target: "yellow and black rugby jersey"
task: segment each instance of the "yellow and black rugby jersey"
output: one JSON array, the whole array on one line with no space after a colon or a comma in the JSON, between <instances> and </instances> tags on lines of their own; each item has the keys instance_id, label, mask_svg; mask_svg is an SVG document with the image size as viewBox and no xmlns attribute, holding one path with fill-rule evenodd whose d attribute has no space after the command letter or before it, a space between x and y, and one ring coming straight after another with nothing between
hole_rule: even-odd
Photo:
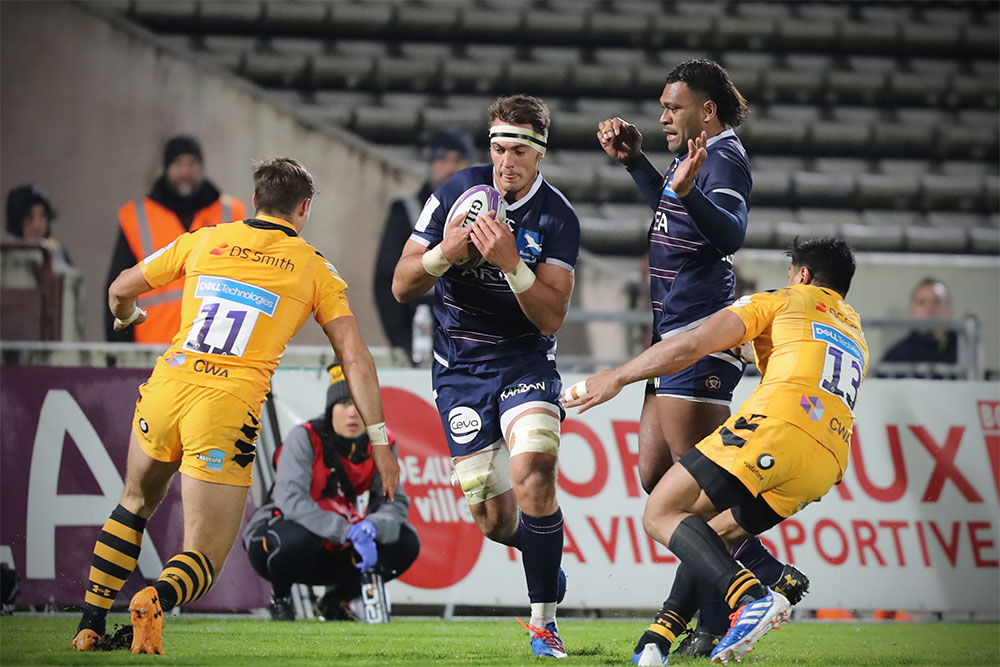
<instances>
[{"instance_id":1,"label":"yellow and black rugby jersey","mask_svg":"<svg viewBox=\"0 0 1000 667\"><path fill-rule=\"evenodd\" d=\"M167 352L158 361L154 373L195 384L214 387L235 394L252 405L260 405L267 393L271 376L290 340L311 313L320 325L351 313L346 295L346 284L333 265L297 234L293 226L282 219L261 215L254 219L217 225L185 234L139 263L147 283L156 288L181 276L185 277L180 328Z\"/></svg>"},{"instance_id":2,"label":"yellow and black rugby jersey","mask_svg":"<svg viewBox=\"0 0 1000 667\"><path fill-rule=\"evenodd\" d=\"M809 285L796 285L788 288L746 296L727 308L740 317L747 329L741 344L752 339L757 364L763 376L760 384L738 410L742 413L767 415L792 424L806 431L836 456L842 471L846 468L854 417L853 411L864 375L867 371L869 355L859 316L834 290Z\"/></svg>"}]
</instances>

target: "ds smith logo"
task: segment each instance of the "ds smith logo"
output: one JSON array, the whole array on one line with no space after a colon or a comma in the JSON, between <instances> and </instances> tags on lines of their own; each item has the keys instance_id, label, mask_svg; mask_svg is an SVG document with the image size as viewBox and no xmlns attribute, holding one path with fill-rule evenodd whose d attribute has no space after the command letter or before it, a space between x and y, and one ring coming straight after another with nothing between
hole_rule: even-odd
<instances>
[{"instance_id":1,"label":"ds smith logo","mask_svg":"<svg viewBox=\"0 0 1000 667\"><path fill-rule=\"evenodd\" d=\"M295 267L294 263L285 258L268 255L260 251L235 245L231 246L224 243L208 252L210 255L221 256L225 255L234 258L242 259L261 264L278 268L285 271L294 271Z\"/></svg>"}]
</instances>

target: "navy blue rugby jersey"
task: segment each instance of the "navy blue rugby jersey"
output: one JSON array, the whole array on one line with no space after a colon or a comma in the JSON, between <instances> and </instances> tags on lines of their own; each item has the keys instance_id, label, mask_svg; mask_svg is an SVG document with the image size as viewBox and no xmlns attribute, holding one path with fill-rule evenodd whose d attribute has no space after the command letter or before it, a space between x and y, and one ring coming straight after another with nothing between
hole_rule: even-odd
<instances>
[{"instance_id":1,"label":"navy blue rugby jersey","mask_svg":"<svg viewBox=\"0 0 1000 667\"><path fill-rule=\"evenodd\" d=\"M544 336L523 312L501 271L486 261L474 268L459 266L452 267L436 281L433 311L439 324L434 340L434 355L438 362L446 366L456 363L470 363L541 352L554 359L556 336ZM545 181L539 173L528 194L507 208L507 220L513 231L520 256L533 271L540 263L551 263L573 272L578 256L580 231L578 219L572 207L562 193ZM492 165L470 167L458 172L428 199L409 238L431 249L441 242L447 214L460 195L472 186L485 184L495 186Z\"/></svg>"},{"instance_id":2,"label":"navy blue rugby jersey","mask_svg":"<svg viewBox=\"0 0 1000 667\"><path fill-rule=\"evenodd\" d=\"M654 339L658 340L670 331L690 329L704 319L733 302L735 282L731 254L727 255L712 246L699 231L671 187L674 171L684 156L676 157L664 176L662 194L648 234L650 290L654 322ZM708 140L706 160L696 178L696 185L706 196L721 193L740 198L749 209L752 181L748 157L740 141L731 128Z\"/></svg>"}]
</instances>

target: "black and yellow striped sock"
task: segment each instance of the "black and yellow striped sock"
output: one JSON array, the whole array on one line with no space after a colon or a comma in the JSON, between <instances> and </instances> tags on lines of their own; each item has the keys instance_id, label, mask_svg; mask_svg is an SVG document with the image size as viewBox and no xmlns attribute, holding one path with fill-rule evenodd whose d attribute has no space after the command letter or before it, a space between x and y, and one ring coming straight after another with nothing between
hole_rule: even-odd
<instances>
[{"instance_id":1,"label":"black and yellow striped sock","mask_svg":"<svg viewBox=\"0 0 1000 667\"><path fill-rule=\"evenodd\" d=\"M682 633L687 627L688 621L675 612L662 606L655 618L654 622L648 627L648 631L656 634L662 637L669 643L673 643L678 635Z\"/></svg>"},{"instance_id":2,"label":"black and yellow striped sock","mask_svg":"<svg viewBox=\"0 0 1000 667\"><path fill-rule=\"evenodd\" d=\"M135 568L140 551L143 532L147 521L118 504L103 527L95 546L84 603L84 612L77 630L90 629L103 636L106 631L106 616L126 580Z\"/></svg>"},{"instance_id":3,"label":"black and yellow striped sock","mask_svg":"<svg viewBox=\"0 0 1000 667\"><path fill-rule=\"evenodd\" d=\"M749 570L742 567L733 577L728 586L725 596L725 600L729 607L735 610L742 605L740 600L746 595L753 599L758 599L763 597L767 594L761 583Z\"/></svg>"},{"instance_id":4,"label":"black and yellow striped sock","mask_svg":"<svg viewBox=\"0 0 1000 667\"><path fill-rule=\"evenodd\" d=\"M176 555L166 563L155 585L164 613L174 607L188 603L200 598L208 591L214 582L215 573L212 564L204 554L198 551L186 551Z\"/></svg>"}]
</instances>

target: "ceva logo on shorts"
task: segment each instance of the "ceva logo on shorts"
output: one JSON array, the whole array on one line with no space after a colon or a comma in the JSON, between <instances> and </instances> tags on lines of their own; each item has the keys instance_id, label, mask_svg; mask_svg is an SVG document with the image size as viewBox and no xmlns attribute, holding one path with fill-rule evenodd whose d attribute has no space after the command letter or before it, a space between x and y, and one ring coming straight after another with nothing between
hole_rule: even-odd
<instances>
[{"instance_id":1,"label":"ceva logo on shorts","mask_svg":"<svg viewBox=\"0 0 1000 667\"><path fill-rule=\"evenodd\" d=\"M449 412L448 420L453 439L458 444L466 444L472 441L480 431L482 427L482 422L481 418L477 412L471 408L466 406L460 406L453 409Z\"/></svg>"}]
</instances>

